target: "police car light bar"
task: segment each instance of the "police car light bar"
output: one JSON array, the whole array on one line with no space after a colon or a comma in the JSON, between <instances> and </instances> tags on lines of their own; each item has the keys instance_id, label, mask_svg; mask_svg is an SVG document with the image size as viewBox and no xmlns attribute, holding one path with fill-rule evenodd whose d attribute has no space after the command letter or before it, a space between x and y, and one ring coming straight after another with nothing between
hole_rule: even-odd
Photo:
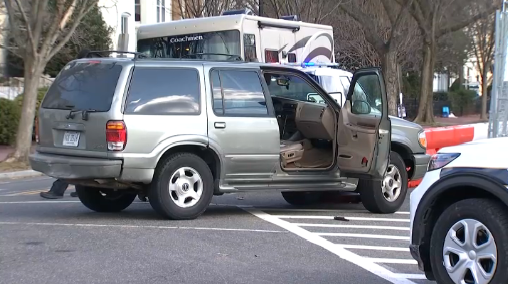
<instances>
[{"instance_id":1,"label":"police car light bar","mask_svg":"<svg viewBox=\"0 0 508 284\"><path fill-rule=\"evenodd\" d=\"M330 67L334 66L338 67L340 65L337 63L322 63L308 62L305 62L301 63L285 63L283 64L293 66L310 67Z\"/></svg>"}]
</instances>

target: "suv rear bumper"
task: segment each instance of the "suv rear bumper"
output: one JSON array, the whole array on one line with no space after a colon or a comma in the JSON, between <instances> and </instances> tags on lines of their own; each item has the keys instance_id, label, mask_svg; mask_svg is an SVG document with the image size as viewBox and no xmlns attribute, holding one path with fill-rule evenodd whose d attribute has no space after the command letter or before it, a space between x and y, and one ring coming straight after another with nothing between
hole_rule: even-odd
<instances>
[{"instance_id":1,"label":"suv rear bumper","mask_svg":"<svg viewBox=\"0 0 508 284\"><path fill-rule=\"evenodd\" d=\"M423 178L423 177L427 171L428 164L431 158L431 155L425 154L417 154L413 155L415 163L415 165L413 175L410 180L417 180Z\"/></svg>"},{"instance_id":2,"label":"suv rear bumper","mask_svg":"<svg viewBox=\"0 0 508 284\"><path fill-rule=\"evenodd\" d=\"M81 179L114 178L120 177L122 169L122 160L115 160L91 158L45 154L38 152L30 155L29 158L30 164L33 170L43 173L54 178L69 179Z\"/></svg>"}]
</instances>

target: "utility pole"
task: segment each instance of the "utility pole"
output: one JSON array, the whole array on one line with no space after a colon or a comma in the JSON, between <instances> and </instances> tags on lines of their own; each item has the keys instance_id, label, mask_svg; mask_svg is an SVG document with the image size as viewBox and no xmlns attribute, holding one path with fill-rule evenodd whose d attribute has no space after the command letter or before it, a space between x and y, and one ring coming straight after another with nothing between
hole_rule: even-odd
<instances>
[{"instance_id":1,"label":"utility pole","mask_svg":"<svg viewBox=\"0 0 508 284\"><path fill-rule=\"evenodd\" d=\"M262 0L258 0L259 12L259 16L264 16L264 1Z\"/></svg>"}]
</instances>

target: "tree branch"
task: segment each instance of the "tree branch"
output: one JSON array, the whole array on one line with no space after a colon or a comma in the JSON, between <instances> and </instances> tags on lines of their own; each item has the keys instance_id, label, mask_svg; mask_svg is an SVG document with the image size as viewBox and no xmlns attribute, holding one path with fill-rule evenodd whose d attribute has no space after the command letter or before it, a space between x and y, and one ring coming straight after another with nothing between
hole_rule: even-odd
<instances>
[{"instance_id":1,"label":"tree branch","mask_svg":"<svg viewBox=\"0 0 508 284\"><path fill-rule=\"evenodd\" d=\"M345 5L341 5L340 8L342 10L361 25L366 37L367 41L372 44L379 54L382 54L386 52L386 44L376 31L377 31L376 25L372 18L359 9L352 5L348 7Z\"/></svg>"},{"instance_id":2,"label":"tree branch","mask_svg":"<svg viewBox=\"0 0 508 284\"><path fill-rule=\"evenodd\" d=\"M470 18L464 19L461 21L454 22L448 25L443 27L436 32L436 37L438 38L450 32L454 32L460 30L477 21L493 13L497 9L499 8L499 5L493 4L490 7L483 11Z\"/></svg>"},{"instance_id":3,"label":"tree branch","mask_svg":"<svg viewBox=\"0 0 508 284\"><path fill-rule=\"evenodd\" d=\"M34 55L37 54L37 45L34 40L33 33L26 13L20 1L21 0L14 0L19 9L22 16L22 19L25 25L26 25L28 41L31 46L30 50ZM10 0L6 0L8 1L5 1L7 11L10 16L8 16L11 27L16 27L14 20L10 19L13 18L15 14L10 2ZM19 47L19 42L18 45Z\"/></svg>"},{"instance_id":4,"label":"tree branch","mask_svg":"<svg viewBox=\"0 0 508 284\"><path fill-rule=\"evenodd\" d=\"M79 11L76 18L74 20L73 24L69 30L67 32L66 36L54 47L51 50L46 58L46 60L48 60L55 56L67 42L70 39L77 27L80 23L84 16L94 8L94 5L97 5L98 0L92 0L91 3L85 2Z\"/></svg>"}]
</instances>

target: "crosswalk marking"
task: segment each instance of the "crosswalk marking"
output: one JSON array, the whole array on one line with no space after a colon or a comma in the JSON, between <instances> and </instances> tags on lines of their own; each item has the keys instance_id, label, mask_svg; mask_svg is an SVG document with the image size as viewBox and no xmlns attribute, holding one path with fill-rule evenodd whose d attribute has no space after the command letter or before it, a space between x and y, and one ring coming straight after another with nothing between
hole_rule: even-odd
<instances>
[{"instance_id":1,"label":"crosswalk marking","mask_svg":"<svg viewBox=\"0 0 508 284\"><path fill-rule=\"evenodd\" d=\"M357 217L348 217L346 216L342 218L344 218L348 220L357 221L370 221L391 222L405 222L409 223L411 219L389 218L379 218ZM280 215L275 214L271 215L281 219L308 219L329 220L334 220L335 216L321 216L291 215Z\"/></svg>"},{"instance_id":2,"label":"crosswalk marking","mask_svg":"<svg viewBox=\"0 0 508 284\"><path fill-rule=\"evenodd\" d=\"M391 215L376 215L365 212L355 212L344 210L302 209L278 208L253 208L241 207L241 208L262 219L286 229L312 243L322 247L344 259L361 267L372 273L385 279L394 284L407 283L416 284L411 280L427 280L424 274L419 274L416 261L412 259L409 251L410 212L397 212ZM383 269L389 266L389 272ZM344 216L340 213L355 216ZM340 217L335 220L336 216Z\"/></svg>"},{"instance_id":3,"label":"crosswalk marking","mask_svg":"<svg viewBox=\"0 0 508 284\"><path fill-rule=\"evenodd\" d=\"M345 225L323 224L301 223L295 223L295 225L303 227L311 227L332 228L342 228L363 229L368 229L387 230L394 230L409 231L408 227L386 226L361 225Z\"/></svg>"},{"instance_id":4,"label":"crosswalk marking","mask_svg":"<svg viewBox=\"0 0 508 284\"><path fill-rule=\"evenodd\" d=\"M376 263L395 264L417 264L417 261L413 259L398 259L380 258L364 258L367 260Z\"/></svg>"},{"instance_id":5,"label":"crosswalk marking","mask_svg":"<svg viewBox=\"0 0 508 284\"><path fill-rule=\"evenodd\" d=\"M374 246L354 245L342 244L338 244L336 245L347 249L370 250L381 251L392 251L405 252L409 252L409 248L405 247L390 247Z\"/></svg>"},{"instance_id":6,"label":"crosswalk marking","mask_svg":"<svg viewBox=\"0 0 508 284\"><path fill-rule=\"evenodd\" d=\"M365 234L345 233L314 233L320 236L328 236L343 237L364 238L381 239L402 240L409 240L409 237L405 236L382 235Z\"/></svg>"}]
</instances>

